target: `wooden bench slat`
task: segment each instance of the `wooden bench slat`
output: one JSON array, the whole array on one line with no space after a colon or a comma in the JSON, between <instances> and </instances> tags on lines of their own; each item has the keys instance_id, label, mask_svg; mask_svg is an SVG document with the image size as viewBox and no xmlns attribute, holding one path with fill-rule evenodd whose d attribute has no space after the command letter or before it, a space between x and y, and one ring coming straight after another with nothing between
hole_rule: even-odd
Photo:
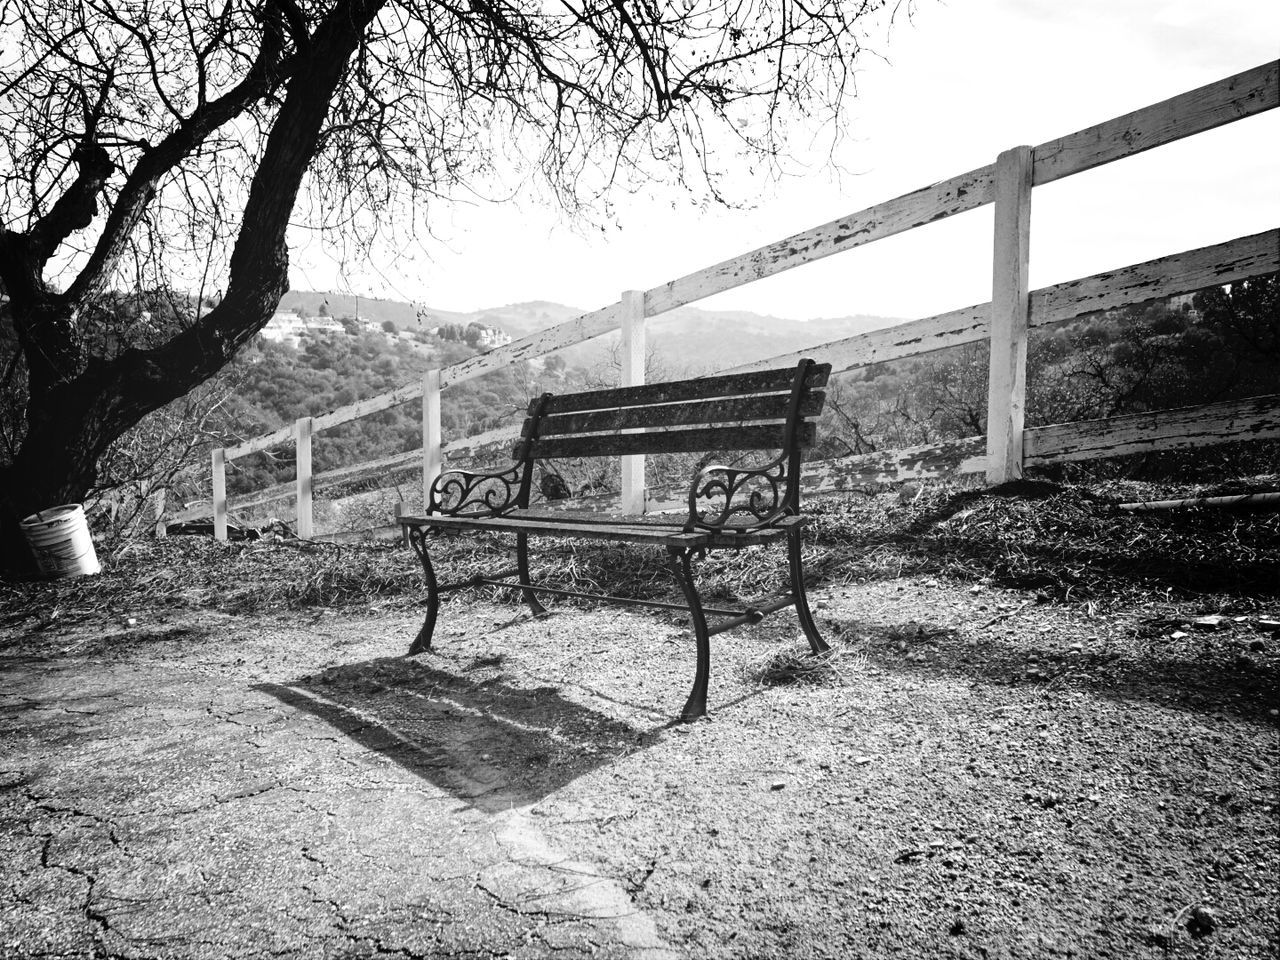
<instances>
[{"instance_id":1,"label":"wooden bench slat","mask_svg":"<svg viewBox=\"0 0 1280 960\"><path fill-rule=\"evenodd\" d=\"M532 440L531 456L538 459L552 459L620 455L701 452L727 450L782 449L785 429L781 424L731 427L717 427L682 430L668 430L643 433L557 436ZM816 438L815 423L801 423L797 429L796 443L801 447L812 446ZM517 443L514 454L520 460L526 453L527 440Z\"/></svg>"},{"instance_id":2,"label":"wooden bench slat","mask_svg":"<svg viewBox=\"0 0 1280 960\"><path fill-rule=\"evenodd\" d=\"M688 547L703 546L734 549L764 544L785 537L789 528L805 523L805 517L783 517L776 526L738 533L701 531L691 534L685 532L681 524L660 524L642 520L614 522L597 519L565 517L517 511L501 517L404 516L398 520L402 525L464 530L488 530L502 532L522 532L534 535L613 540Z\"/></svg>"},{"instance_id":3,"label":"wooden bench slat","mask_svg":"<svg viewBox=\"0 0 1280 960\"><path fill-rule=\"evenodd\" d=\"M613 431L627 429L768 420L786 420L790 398L788 394L779 393L733 398L675 403L641 407L625 407L609 410L548 415L542 419L538 429L541 436L561 435ZM817 416L821 412L825 399L824 391L809 391L801 400L800 416Z\"/></svg>"},{"instance_id":4,"label":"wooden bench slat","mask_svg":"<svg viewBox=\"0 0 1280 960\"><path fill-rule=\"evenodd\" d=\"M790 391L796 375L796 367L775 369L637 386L623 387L551 396L544 410L546 414L606 409L628 406L699 400L738 395ZM830 364L819 364L812 367L806 379L806 387L814 389L826 386L830 373Z\"/></svg>"},{"instance_id":5,"label":"wooden bench slat","mask_svg":"<svg viewBox=\"0 0 1280 960\"><path fill-rule=\"evenodd\" d=\"M439 476L426 497L427 509L446 512L399 518L407 540L423 564L427 590L427 608L422 627L409 650L410 655L430 650L443 592L476 582L518 589L534 617L548 612L535 596L540 592L689 611L696 647L695 683L679 716L686 721L705 715L711 658L709 636L743 624L759 622L767 613L792 605L814 655L829 650L807 605L800 542L799 485L800 449L816 442L815 416L821 412L831 365L804 360L788 368L558 396L545 394L533 400L514 454L517 465L501 477L520 480L518 493L508 485L506 502L518 507L499 516L449 513L440 497L451 481ZM781 451L764 472L730 473L720 485L695 472L687 521L639 516L614 519L555 513L553 504L541 505L541 516L528 510L535 458L593 457L676 452L704 454L698 464L727 450ZM666 546L674 579L684 595L685 604L577 592L530 582L528 539L530 535ZM790 592L741 611L709 609L702 604L692 568L696 558L710 549L735 550L787 539ZM483 531L516 534L516 571L520 581L481 576L440 587L428 554L428 533ZM768 507L761 501L760 481L769 486ZM708 625L708 611L727 618Z\"/></svg>"},{"instance_id":6,"label":"wooden bench slat","mask_svg":"<svg viewBox=\"0 0 1280 960\"><path fill-rule=\"evenodd\" d=\"M593 525L578 523L567 523L557 518L517 517L463 517L432 516L401 518L401 524L426 526L440 529L485 530L630 542L693 547L707 544L712 537L705 533L685 533L680 526L664 526L643 524Z\"/></svg>"}]
</instances>

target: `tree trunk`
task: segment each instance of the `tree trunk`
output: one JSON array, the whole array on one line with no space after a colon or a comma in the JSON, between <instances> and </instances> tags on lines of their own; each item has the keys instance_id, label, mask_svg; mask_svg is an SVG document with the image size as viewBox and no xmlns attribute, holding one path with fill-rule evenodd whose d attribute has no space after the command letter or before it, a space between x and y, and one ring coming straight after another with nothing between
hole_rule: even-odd
<instances>
[{"instance_id":1,"label":"tree trunk","mask_svg":"<svg viewBox=\"0 0 1280 960\"><path fill-rule=\"evenodd\" d=\"M148 350L131 349L112 359L84 358L73 317L104 271L103 263L92 261L66 295L54 295L41 279L36 237L0 230L0 258L14 322L31 373L26 435L12 465L0 471L0 570L8 575L31 568L31 560L18 521L44 507L83 500L95 485L97 461L112 443L145 416L215 375L265 324L288 288L287 225L304 175L314 155L330 101L363 34L386 0L345 0L334 7L309 42L308 58L293 73L252 181L230 263L227 293L219 305L162 345ZM96 249L94 258L110 260L111 243Z\"/></svg>"},{"instance_id":2,"label":"tree trunk","mask_svg":"<svg viewBox=\"0 0 1280 960\"><path fill-rule=\"evenodd\" d=\"M129 414L135 408L121 393L116 378L105 376L111 367L97 360L79 376L44 392L28 404L27 433L13 463L0 472L0 555L4 557L3 570L8 576L34 573L34 563L18 521L55 505L83 502L97 482L97 462L111 444L141 418ZM168 401L158 397L154 409Z\"/></svg>"}]
</instances>

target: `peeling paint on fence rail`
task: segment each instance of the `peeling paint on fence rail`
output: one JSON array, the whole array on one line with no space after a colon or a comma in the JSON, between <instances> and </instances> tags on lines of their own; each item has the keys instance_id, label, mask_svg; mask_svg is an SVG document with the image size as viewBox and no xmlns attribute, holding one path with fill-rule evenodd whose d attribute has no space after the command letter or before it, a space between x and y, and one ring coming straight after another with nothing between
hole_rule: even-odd
<instances>
[{"instance_id":1,"label":"peeling paint on fence rail","mask_svg":"<svg viewBox=\"0 0 1280 960\"><path fill-rule=\"evenodd\" d=\"M995 163L913 191L648 289L642 293L643 316L650 317L778 273L990 203L995 193ZM1031 148L1031 184L1042 185L1280 106L1280 61L1273 61ZM1040 327L1128 305L1280 271L1280 230L1271 230L1032 291L1027 323ZM1278 436L1275 398L1258 399L1075 424L1062 424L1023 431L1023 464L1116 456L1153 449L1175 449ZM983 303L735 367L724 374L792 365L803 357L817 357L838 372L984 340L990 336L991 303ZM805 465L805 490L843 489L856 484L984 471L986 458L978 437ZM623 307L619 301L439 370L441 389L602 336L622 327ZM317 431L424 396L421 380L313 418ZM442 452L454 463L506 457L519 428L506 427L445 445ZM317 485L368 476L425 458L422 449L314 476ZM295 440L290 426L219 451L226 462ZM277 499L292 484L263 491L237 506L241 510ZM168 521L209 514L209 509L199 507L169 515Z\"/></svg>"}]
</instances>

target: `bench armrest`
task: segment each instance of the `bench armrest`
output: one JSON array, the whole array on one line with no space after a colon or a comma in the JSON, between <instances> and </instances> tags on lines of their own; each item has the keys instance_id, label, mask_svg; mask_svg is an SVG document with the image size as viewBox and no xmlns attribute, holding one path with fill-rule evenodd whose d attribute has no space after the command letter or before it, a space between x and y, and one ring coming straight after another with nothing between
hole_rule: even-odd
<instances>
[{"instance_id":1,"label":"bench armrest","mask_svg":"<svg viewBox=\"0 0 1280 960\"><path fill-rule=\"evenodd\" d=\"M707 465L696 473L691 484L688 497L690 527L700 529L745 531L773 525L790 513L789 479L787 475L788 455L784 455L760 467L733 467L717 464Z\"/></svg>"},{"instance_id":2,"label":"bench armrest","mask_svg":"<svg viewBox=\"0 0 1280 960\"><path fill-rule=\"evenodd\" d=\"M482 517L499 515L521 507L520 499L524 463L517 463L504 471L493 473L475 472L457 469L443 471L431 484L426 514L452 516L462 515Z\"/></svg>"}]
</instances>

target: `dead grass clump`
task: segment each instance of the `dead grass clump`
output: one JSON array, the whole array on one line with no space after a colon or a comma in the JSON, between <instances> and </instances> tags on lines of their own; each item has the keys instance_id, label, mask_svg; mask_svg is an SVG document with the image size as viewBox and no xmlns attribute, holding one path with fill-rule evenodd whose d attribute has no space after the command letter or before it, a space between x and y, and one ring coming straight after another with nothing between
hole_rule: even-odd
<instances>
[{"instance_id":1,"label":"dead grass clump","mask_svg":"<svg viewBox=\"0 0 1280 960\"><path fill-rule=\"evenodd\" d=\"M815 520L806 536L823 549L810 567L815 576L851 582L923 575L989 582L1016 588L1041 590L1057 599L1130 599L1140 594L1217 592L1241 597L1272 598L1280 594L1280 513L1273 511L1237 511L1208 507L1150 513L1127 513L1117 507L1135 491L1127 489L1114 499L1110 490L1037 483L1016 490L978 493L943 484L928 488L905 506L892 497L824 497L811 502Z\"/></svg>"},{"instance_id":2,"label":"dead grass clump","mask_svg":"<svg viewBox=\"0 0 1280 960\"><path fill-rule=\"evenodd\" d=\"M757 663L750 664L744 668L743 675L748 682L764 686L802 685L825 686L841 686L865 664L865 657L834 649L814 655L807 646L778 650Z\"/></svg>"},{"instance_id":3,"label":"dead grass clump","mask_svg":"<svg viewBox=\"0 0 1280 960\"><path fill-rule=\"evenodd\" d=\"M1117 503L1140 492L1131 486L1116 490L1029 483L1016 491L976 492L951 483L926 486L907 504L894 495L831 495L810 500L803 543L809 587L926 575L1040 591L1049 599L1121 602L1151 596L1220 594L1260 608L1280 598L1280 512L1202 508L1138 514L1119 511ZM126 616L132 610L164 607L246 613L315 608L370 610L417 605L424 601L421 567L413 553L398 542L336 544L275 537L256 541L218 542L203 538L176 537L99 546L103 574L60 581L0 582L0 626L34 618L38 622L106 615ZM531 552L534 579L546 585L641 599L680 598L664 552L646 546L546 538L537 540ZM772 546L709 554L694 565L703 601L712 606L738 606L786 587L786 551ZM513 566L513 543L498 534L433 540L431 551L439 579L445 584ZM477 598L515 602L512 591L483 586L454 593L461 603ZM559 598L556 605L590 603ZM1150 499L1161 491L1141 490Z\"/></svg>"}]
</instances>

